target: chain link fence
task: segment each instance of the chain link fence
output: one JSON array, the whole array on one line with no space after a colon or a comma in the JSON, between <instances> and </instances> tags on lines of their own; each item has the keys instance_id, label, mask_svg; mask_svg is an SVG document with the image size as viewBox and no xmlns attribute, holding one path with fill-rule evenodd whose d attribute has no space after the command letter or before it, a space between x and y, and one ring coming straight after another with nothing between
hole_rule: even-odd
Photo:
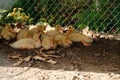
<instances>
[{"instance_id":1,"label":"chain link fence","mask_svg":"<svg viewBox=\"0 0 120 80\"><path fill-rule=\"evenodd\" d=\"M8 13L10 10L11 12L14 7L19 8L17 7L23 8L25 13L30 13L30 17L33 18L33 22L32 23L43 22L47 22L52 26L59 24L63 26L73 25L76 28L82 29L86 27L87 26L91 27L89 28L95 31L109 33L119 33L120 31L120 0L12 0L5 1L7 0L2 0L0 3L2 4L6 2L2 8L8 10ZM15 4L14 5L10 3L12 2L11 1ZM10 4L13 5L11 7ZM2 6L1 4L0 7Z\"/></svg>"}]
</instances>

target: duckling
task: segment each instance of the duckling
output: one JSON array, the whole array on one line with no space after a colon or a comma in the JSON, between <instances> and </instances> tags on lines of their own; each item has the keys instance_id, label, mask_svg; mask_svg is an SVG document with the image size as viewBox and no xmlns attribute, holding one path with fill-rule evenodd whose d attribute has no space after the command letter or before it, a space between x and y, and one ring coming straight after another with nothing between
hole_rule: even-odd
<instances>
[{"instance_id":1,"label":"duckling","mask_svg":"<svg viewBox=\"0 0 120 80\"><path fill-rule=\"evenodd\" d=\"M17 35L17 40L23 39L26 38L32 38L32 36L29 30L25 29L23 29L19 31Z\"/></svg>"},{"instance_id":2,"label":"duckling","mask_svg":"<svg viewBox=\"0 0 120 80\"><path fill-rule=\"evenodd\" d=\"M18 49L29 49L40 48L41 46L41 42L39 38L39 35L34 35L33 38L27 38L21 39L17 41L12 43L13 44L8 44L12 47Z\"/></svg>"},{"instance_id":3,"label":"duckling","mask_svg":"<svg viewBox=\"0 0 120 80\"><path fill-rule=\"evenodd\" d=\"M58 34L62 34L63 32L63 30L61 26L60 25L56 25L54 29L53 28L49 30L46 31L46 34L50 36L54 36Z\"/></svg>"},{"instance_id":4,"label":"duckling","mask_svg":"<svg viewBox=\"0 0 120 80\"><path fill-rule=\"evenodd\" d=\"M44 33L44 31L46 27L47 26L41 25L36 25L38 26L30 29L29 30L31 34L31 35L40 34Z\"/></svg>"},{"instance_id":5,"label":"duckling","mask_svg":"<svg viewBox=\"0 0 120 80\"><path fill-rule=\"evenodd\" d=\"M64 47L68 47L72 45L72 41L69 39L70 38L63 34L58 34L56 35L55 36L55 41L58 43L56 44Z\"/></svg>"},{"instance_id":6,"label":"duckling","mask_svg":"<svg viewBox=\"0 0 120 80\"><path fill-rule=\"evenodd\" d=\"M1 32L1 36L5 39L8 40L16 38L16 33L10 25L6 25L2 30Z\"/></svg>"},{"instance_id":7,"label":"duckling","mask_svg":"<svg viewBox=\"0 0 120 80\"><path fill-rule=\"evenodd\" d=\"M71 26L69 26L69 30L65 33L66 35L67 36L68 36L71 41L76 42L82 42L84 46L90 46L93 41L93 39L89 37L88 37L81 33L74 30L75 29Z\"/></svg>"},{"instance_id":8,"label":"duckling","mask_svg":"<svg viewBox=\"0 0 120 80\"><path fill-rule=\"evenodd\" d=\"M54 39L55 38L46 34L42 34L41 38L42 42L41 44L42 46L45 50L54 49L58 46L57 45Z\"/></svg>"}]
</instances>

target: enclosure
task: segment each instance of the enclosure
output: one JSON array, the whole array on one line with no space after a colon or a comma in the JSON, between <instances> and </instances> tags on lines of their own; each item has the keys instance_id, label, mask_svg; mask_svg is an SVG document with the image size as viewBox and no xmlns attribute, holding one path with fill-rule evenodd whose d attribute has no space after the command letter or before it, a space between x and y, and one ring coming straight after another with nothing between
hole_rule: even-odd
<instances>
[{"instance_id":1,"label":"enclosure","mask_svg":"<svg viewBox=\"0 0 120 80\"><path fill-rule=\"evenodd\" d=\"M4 37L0 35L0 77L1 80L120 80L120 0L1 0L0 3L0 34L1 34L5 26L10 24L14 27L15 27L17 23L19 27L24 26L30 27L31 25L42 24L44 23L50 26L54 27L54 26L59 24L62 28L66 29L66 27L71 26L75 27L75 31L77 31L93 39L93 43L89 46L85 46L80 42L74 42L71 46L67 47L59 46L54 49L46 50L43 52L47 54L38 54L40 55L39 59L37 54L40 49L41 48L35 49L15 49L8 45L16 40L5 40L5 38ZM86 27L90 28L86 32ZM13 65L15 64L19 64L20 62L20 65ZM36 55L38 57L35 59ZM4 33L7 34L7 32ZM22 60L23 62L20 61Z\"/></svg>"}]
</instances>

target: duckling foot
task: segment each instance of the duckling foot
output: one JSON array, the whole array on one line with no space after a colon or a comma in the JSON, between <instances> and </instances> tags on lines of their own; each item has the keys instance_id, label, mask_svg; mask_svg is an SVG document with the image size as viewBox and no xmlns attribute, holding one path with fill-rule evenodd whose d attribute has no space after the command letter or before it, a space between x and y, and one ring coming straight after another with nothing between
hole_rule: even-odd
<instances>
[{"instance_id":1,"label":"duckling foot","mask_svg":"<svg viewBox=\"0 0 120 80\"><path fill-rule=\"evenodd\" d=\"M89 44L83 41L82 40L83 45L87 47L92 45L93 44Z\"/></svg>"}]
</instances>

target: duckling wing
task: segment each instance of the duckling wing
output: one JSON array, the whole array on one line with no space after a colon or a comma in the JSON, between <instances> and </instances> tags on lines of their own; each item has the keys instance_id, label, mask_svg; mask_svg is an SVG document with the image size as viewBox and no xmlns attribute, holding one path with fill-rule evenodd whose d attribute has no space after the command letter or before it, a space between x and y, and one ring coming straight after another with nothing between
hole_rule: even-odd
<instances>
[{"instance_id":1,"label":"duckling wing","mask_svg":"<svg viewBox=\"0 0 120 80\"><path fill-rule=\"evenodd\" d=\"M50 49L51 45L50 46L51 43L49 37L45 35L44 37L43 35L42 43L41 44L43 48L47 50Z\"/></svg>"},{"instance_id":2,"label":"duckling wing","mask_svg":"<svg viewBox=\"0 0 120 80\"><path fill-rule=\"evenodd\" d=\"M35 48L35 44L34 40L30 39L22 39L20 40L19 40L11 44L9 44L11 47L19 49L28 49Z\"/></svg>"}]
</instances>

